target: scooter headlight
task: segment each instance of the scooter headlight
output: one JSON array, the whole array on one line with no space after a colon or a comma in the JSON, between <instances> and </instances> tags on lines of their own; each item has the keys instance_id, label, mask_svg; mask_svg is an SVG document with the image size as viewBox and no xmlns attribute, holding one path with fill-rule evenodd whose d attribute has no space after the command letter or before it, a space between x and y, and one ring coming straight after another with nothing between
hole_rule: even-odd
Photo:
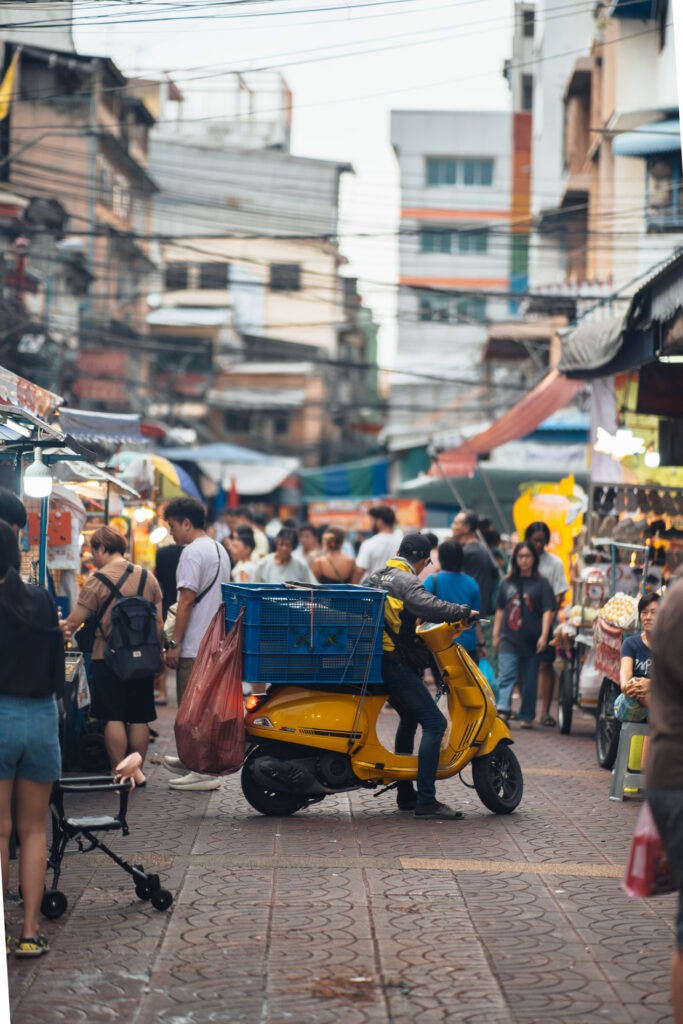
<instances>
[{"instance_id":1,"label":"scooter headlight","mask_svg":"<svg viewBox=\"0 0 683 1024\"><path fill-rule=\"evenodd\" d=\"M259 716L253 720L252 725L255 727L271 729L275 728L273 724L269 718L265 716Z\"/></svg>"}]
</instances>

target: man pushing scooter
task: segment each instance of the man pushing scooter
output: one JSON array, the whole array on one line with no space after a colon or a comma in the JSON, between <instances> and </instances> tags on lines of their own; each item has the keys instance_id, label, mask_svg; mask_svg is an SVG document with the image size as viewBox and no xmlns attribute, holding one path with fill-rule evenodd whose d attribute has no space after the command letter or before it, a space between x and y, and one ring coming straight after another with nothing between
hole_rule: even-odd
<instances>
[{"instance_id":1,"label":"man pushing scooter","mask_svg":"<svg viewBox=\"0 0 683 1024\"><path fill-rule=\"evenodd\" d=\"M435 783L439 760L441 741L447 727L447 721L424 684L422 674L430 662L429 651L415 631L417 619L438 623L466 620L471 626L480 616L468 606L444 601L428 593L418 577L430 560L431 542L422 534L413 531L402 538L396 555L366 580L367 586L385 591L382 676L389 693L389 701L401 717L395 739L395 753L412 755L417 725L422 726L422 737L418 752L417 789L409 782L397 782L397 804L401 810L414 810L415 818L457 820L464 814L436 800Z\"/></svg>"}]
</instances>

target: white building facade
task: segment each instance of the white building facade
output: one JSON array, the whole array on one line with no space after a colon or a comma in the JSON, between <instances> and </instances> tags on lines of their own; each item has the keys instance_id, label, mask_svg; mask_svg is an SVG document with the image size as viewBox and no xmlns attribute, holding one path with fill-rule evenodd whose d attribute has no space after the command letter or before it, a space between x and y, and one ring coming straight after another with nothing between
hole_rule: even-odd
<instances>
[{"instance_id":1,"label":"white building facade","mask_svg":"<svg viewBox=\"0 0 683 1024\"><path fill-rule=\"evenodd\" d=\"M485 417L487 411L478 407L475 392L461 382L477 380L482 347L486 338L486 324L509 316L512 121L510 113L473 111L392 111L391 141L399 163L401 195L398 347L392 386L390 427L399 430L402 423L411 431L424 417L433 424L433 411L447 412L452 420L457 410L459 421ZM430 375L429 385L419 374Z\"/></svg>"}]
</instances>

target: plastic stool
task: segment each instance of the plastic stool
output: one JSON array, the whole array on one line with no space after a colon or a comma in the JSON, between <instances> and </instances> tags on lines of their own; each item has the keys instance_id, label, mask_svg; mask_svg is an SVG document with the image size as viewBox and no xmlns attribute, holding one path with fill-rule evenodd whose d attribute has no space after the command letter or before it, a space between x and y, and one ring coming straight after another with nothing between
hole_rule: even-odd
<instances>
[{"instance_id":1,"label":"plastic stool","mask_svg":"<svg viewBox=\"0 0 683 1024\"><path fill-rule=\"evenodd\" d=\"M612 774L612 780L610 794L610 800L623 801L626 789L635 792L642 791L644 784L644 751L648 734L648 723L622 723L619 738L618 750Z\"/></svg>"}]
</instances>

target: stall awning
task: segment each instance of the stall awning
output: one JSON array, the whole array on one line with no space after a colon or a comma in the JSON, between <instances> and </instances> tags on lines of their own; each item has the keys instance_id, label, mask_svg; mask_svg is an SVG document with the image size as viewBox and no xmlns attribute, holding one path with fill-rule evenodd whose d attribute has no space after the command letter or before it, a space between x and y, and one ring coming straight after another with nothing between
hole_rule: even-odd
<instances>
[{"instance_id":1,"label":"stall awning","mask_svg":"<svg viewBox=\"0 0 683 1024\"><path fill-rule=\"evenodd\" d=\"M101 444L113 443L117 444L130 443L144 444L148 442L141 432L141 416L136 414L112 414L87 410L80 410L64 407L58 411L58 422L62 431L79 442Z\"/></svg>"},{"instance_id":2,"label":"stall awning","mask_svg":"<svg viewBox=\"0 0 683 1024\"><path fill-rule=\"evenodd\" d=\"M258 451L227 443L218 442L190 448L167 448L159 450L159 454L175 462L196 464L204 475L228 492L235 486L240 496L256 497L267 494L279 487L300 465L299 459L271 456Z\"/></svg>"},{"instance_id":3,"label":"stall awning","mask_svg":"<svg viewBox=\"0 0 683 1024\"><path fill-rule=\"evenodd\" d=\"M389 494L389 483L388 478L389 458L370 458L313 469L300 470L298 474L301 481L301 492L303 501L327 500L337 498L373 498Z\"/></svg>"},{"instance_id":4,"label":"stall awning","mask_svg":"<svg viewBox=\"0 0 683 1024\"><path fill-rule=\"evenodd\" d=\"M589 379L637 369L656 358L655 346L657 341L656 323L664 323L683 307L683 250L679 249L646 277L628 301L628 307L622 315L601 321L582 323L576 326L560 330L562 353L558 369L567 377Z\"/></svg>"},{"instance_id":5,"label":"stall awning","mask_svg":"<svg viewBox=\"0 0 683 1024\"><path fill-rule=\"evenodd\" d=\"M575 397L581 386L581 382L568 379L556 370L551 370L525 397L487 429L472 437L456 448L442 452L439 456L439 465L431 468L429 472L432 476L444 474L448 476L466 475L474 471L478 457L504 444L522 437L532 432L547 418L565 406Z\"/></svg>"},{"instance_id":6,"label":"stall awning","mask_svg":"<svg viewBox=\"0 0 683 1024\"><path fill-rule=\"evenodd\" d=\"M69 460L56 462L53 467L53 476L62 483L79 484L92 484L98 486L103 497L106 492L107 485L114 491L122 494L129 498L138 499L139 492L130 486L119 477L114 476L96 466L81 461Z\"/></svg>"},{"instance_id":7,"label":"stall awning","mask_svg":"<svg viewBox=\"0 0 683 1024\"><path fill-rule=\"evenodd\" d=\"M681 141L680 124L678 119L669 119L645 125L619 135L612 139L612 153L616 156L645 157L658 154L674 152L681 150Z\"/></svg>"},{"instance_id":8,"label":"stall awning","mask_svg":"<svg viewBox=\"0 0 683 1024\"><path fill-rule=\"evenodd\" d=\"M0 366L0 406L11 406L17 410L28 414L41 420L47 420L59 405L63 403L63 398Z\"/></svg>"}]
</instances>

